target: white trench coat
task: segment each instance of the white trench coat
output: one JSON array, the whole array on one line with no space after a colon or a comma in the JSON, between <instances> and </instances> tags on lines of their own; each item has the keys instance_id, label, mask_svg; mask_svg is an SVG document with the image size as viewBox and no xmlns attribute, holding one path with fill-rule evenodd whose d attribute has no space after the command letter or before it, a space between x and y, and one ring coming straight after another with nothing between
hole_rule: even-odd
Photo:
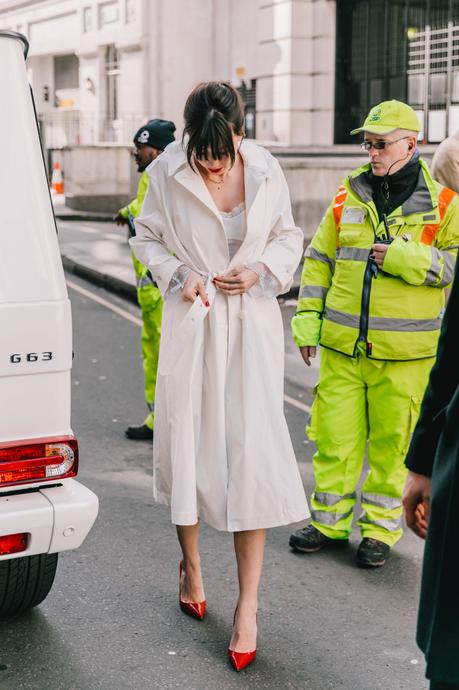
<instances>
[{"instance_id":1,"label":"white trench coat","mask_svg":"<svg viewBox=\"0 0 459 690\"><path fill-rule=\"evenodd\" d=\"M136 221L137 236L130 241L137 258L148 266L165 298L155 404L155 428L153 454L155 499L171 506L172 523L183 525L195 524L199 517L218 530L236 531L267 528L304 520L309 513L283 410L284 341L281 314L276 298L254 297L250 293L229 297L215 290L208 277L226 272L234 266L262 261L279 280L283 292L288 290L302 254L303 232L294 226L287 185L279 164L267 151L251 142L244 142L240 150L244 163L247 224L246 238L231 261L221 216L201 176L188 165L181 142L174 142L149 167L150 184L141 215ZM183 263L200 273L206 280L211 307L205 308L199 297L194 304L182 300L180 292L165 295L174 272Z\"/></svg>"}]
</instances>

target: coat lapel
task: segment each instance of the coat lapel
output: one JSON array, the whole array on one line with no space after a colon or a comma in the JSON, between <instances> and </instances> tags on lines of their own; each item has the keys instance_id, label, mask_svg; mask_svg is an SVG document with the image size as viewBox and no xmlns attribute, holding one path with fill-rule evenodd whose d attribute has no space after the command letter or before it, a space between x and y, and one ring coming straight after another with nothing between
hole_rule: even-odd
<instances>
[{"instance_id":1,"label":"coat lapel","mask_svg":"<svg viewBox=\"0 0 459 690\"><path fill-rule=\"evenodd\" d=\"M256 144L243 140L240 151L244 164L244 176L247 229L246 236L240 248L236 253L231 262L231 266L237 265L241 260L239 256L252 242L260 233L260 225L263 221L266 204L266 181L271 175L265 153ZM170 176L174 176L178 183L184 187L216 216L222 229L224 229L222 217L208 189L199 173L195 173L188 164L182 144L173 144L169 155L168 170Z\"/></svg>"},{"instance_id":2,"label":"coat lapel","mask_svg":"<svg viewBox=\"0 0 459 690\"><path fill-rule=\"evenodd\" d=\"M247 229L245 239L233 258L230 265L231 267L241 263L241 255L245 254L254 240L259 238L260 234L260 229L264 222L266 205L266 181L271 175L267 163L265 155L258 146L250 142L244 141L240 149L241 154L244 161L244 174Z\"/></svg>"},{"instance_id":3,"label":"coat lapel","mask_svg":"<svg viewBox=\"0 0 459 690\"><path fill-rule=\"evenodd\" d=\"M223 223L220 214L213 199L200 174L192 170L188 163L185 152L180 144L169 158L169 174L174 176L178 183L182 185L212 212L218 219L221 226Z\"/></svg>"}]
</instances>

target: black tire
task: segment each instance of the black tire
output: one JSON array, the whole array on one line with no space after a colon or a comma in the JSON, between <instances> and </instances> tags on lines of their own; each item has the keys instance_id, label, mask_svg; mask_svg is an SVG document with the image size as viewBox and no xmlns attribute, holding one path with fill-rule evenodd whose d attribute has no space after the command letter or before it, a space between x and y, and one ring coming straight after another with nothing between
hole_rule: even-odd
<instances>
[{"instance_id":1,"label":"black tire","mask_svg":"<svg viewBox=\"0 0 459 690\"><path fill-rule=\"evenodd\" d=\"M0 562L0 620L16 616L38 605L46 598L53 584L58 560L58 554L42 554L32 556L7 560Z\"/></svg>"}]
</instances>

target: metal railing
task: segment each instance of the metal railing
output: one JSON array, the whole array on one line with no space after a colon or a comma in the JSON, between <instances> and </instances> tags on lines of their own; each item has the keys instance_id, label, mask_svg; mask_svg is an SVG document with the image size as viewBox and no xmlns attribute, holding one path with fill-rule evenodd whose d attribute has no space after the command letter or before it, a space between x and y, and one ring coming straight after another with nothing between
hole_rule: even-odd
<instances>
[{"instance_id":1,"label":"metal railing","mask_svg":"<svg viewBox=\"0 0 459 690\"><path fill-rule=\"evenodd\" d=\"M79 110L73 110L55 109L55 110L43 113L39 116L44 144L48 149L61 149L68 146L83 146L111 143L126 145L131 145L134 132L149 118L133 114L128 114L116 120L108 120L95 114L89 114Z\"/></svg>"},{"instance_id":2,"label":"metal railing","mask_svg":"<svg viewBox=\"0 0 459 690\"><path fill-rule=\"evenodd\" d=\"M423 113L424 125L424 141L437 141L447 135L457 128L459 110L455 104L459 104L459 26L449 22L447 26L436 29L426 26L424 30L417 32L414 38L408 43L408 96L410 104L417 110ZM431 119L435 117L436 132L433 131Z\"/></svg>"}]
</instances>

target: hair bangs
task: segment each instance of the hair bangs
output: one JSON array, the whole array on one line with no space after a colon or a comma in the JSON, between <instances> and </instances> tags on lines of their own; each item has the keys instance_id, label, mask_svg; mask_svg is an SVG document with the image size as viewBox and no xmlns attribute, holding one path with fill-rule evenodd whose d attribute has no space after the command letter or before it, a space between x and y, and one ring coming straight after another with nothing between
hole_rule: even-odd
<instances>
[{"instance_id":1,"label":"hair bangs","mask_svg":"<svg viewBox=\"0 0 459 690\"><path fill-rule=\"evenodd\" d=\"M208 114L201 126L194 129L189 135L189 139L187 147L187 156L189 164L192 166L192 159L193 153L197 160L220 160L229 156L233 165L236 155L234 147L232 126L225 119L221 113L216 110L212 110Z\"/></svg>"}]
</instances>

